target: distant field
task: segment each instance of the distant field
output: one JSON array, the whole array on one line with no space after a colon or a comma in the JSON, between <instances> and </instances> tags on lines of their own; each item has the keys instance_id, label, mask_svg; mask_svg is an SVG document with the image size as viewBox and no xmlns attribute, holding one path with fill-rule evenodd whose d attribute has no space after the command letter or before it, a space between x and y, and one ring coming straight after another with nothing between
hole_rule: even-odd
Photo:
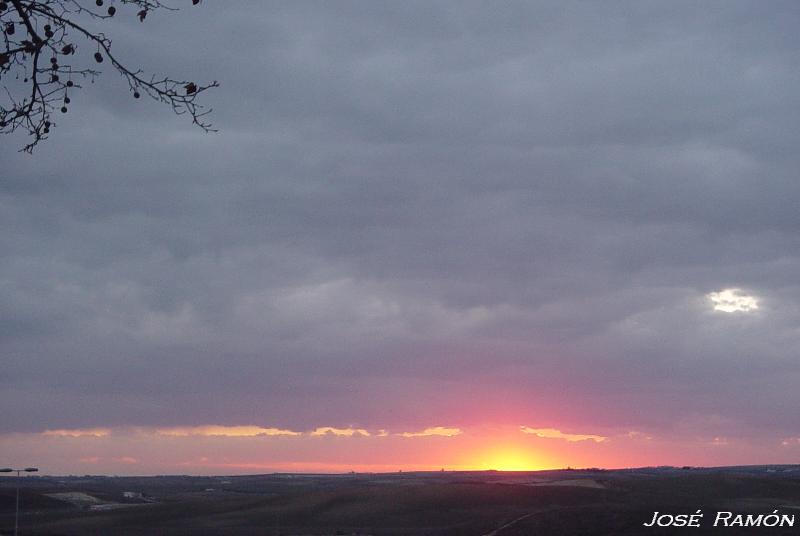
<instances>
[{"instance_id":1,"label":"distant field","mask_svg":"<svg viewBox=\"0 0 800 536\"><path fill-rule=\"evenodd\" d=\"M347 534L457 536L481 536L641 534L679 534L688 529L646 528L641 525L652 518L654 512L692 513L701 508L711 519L716 510L769 513L778 508L784 513L800 513L800 472L794 467L752 467L717 469L680 469L664 468L611 471L557 471L526 473L469 472L327 475L263 475L240 477L189 477L109 478L105 477L23 478L21 534L58 536L111 535L320 535ZM0 479L0 535L13 531L14 478ZM779 529L737 528L713 529L710 518L692 534L798 534L800 527Z\"/></svg>"}]
</instances>

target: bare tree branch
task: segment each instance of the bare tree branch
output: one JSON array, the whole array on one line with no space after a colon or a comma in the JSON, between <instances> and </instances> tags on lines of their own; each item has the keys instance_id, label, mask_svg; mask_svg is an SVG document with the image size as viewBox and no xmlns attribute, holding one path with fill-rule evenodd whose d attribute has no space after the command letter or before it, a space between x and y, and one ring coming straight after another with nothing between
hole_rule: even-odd
<instances>
[{"instance_id":1,"label":"bare tree branch","mask_svg":"<svg viewBox=\"0 0 800 536\"><path fill-rule=\"evenodd\" d=\"M40 141L45 140L55 123L51 116L57 111L68 113L70 101L70 92L81 88L79 82L86 80L94 81L101 71L87 67L73 65L80 40L96 49L92 59L100 65L107 59L114 69L125 79L134 98L140 98L143 93L156 100L168 104L177 115L188 114L194 123L206 132L215 131L206 118L211 111L197 102L198 95L219 84L215 81L205 84L163 76L145 75L142 70L129 68L111 52L112 41L105 34L87 26L86 21L99 23L117 15L117 8L135 10L135 16L143 23L151 11L176 9L156 0L95 0L93 8L84 0L9 0L0 0L0 82L4 91L0 98L0 134L8 134L18 130L26 131L31 141L20 150L30 153ZM49 55L49 65L42 65L43 59ZM190 0L196 5L201 0Z\"/></svg>"}]
</instances>

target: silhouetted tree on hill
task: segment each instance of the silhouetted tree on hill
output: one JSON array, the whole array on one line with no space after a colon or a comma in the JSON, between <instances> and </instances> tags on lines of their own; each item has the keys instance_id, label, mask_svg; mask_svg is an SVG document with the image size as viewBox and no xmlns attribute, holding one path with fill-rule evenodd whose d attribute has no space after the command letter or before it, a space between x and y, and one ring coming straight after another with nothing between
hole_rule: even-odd
<instances>
[{"instance_id":1,"label":"silhouetted tree on hill","mask_svg":"<svg viewBox=\"0 0 800 536\"><path fill-rule=\"evenodd\" d=\"M41 141L47 139L50 129L56 125L52 114L68 112L72 93L81 87L81 82L94 80L101 72L91 65L110 64L127 82L133 99L145 95L169 105L176 114L188 114L194 123L207 132L213 130L205 118L210 111L197 103L197 97L207 89L219 86L216 81L204 85L188 80L180 80L165 76L145 75L143 71L126 66L112 51L110 38L97 29L108 18L131 15L144 23L152 11L175 9L157 0L0 0L0 80L0 134L7 134L19 130L26 131L31 138L22 150L29 152ZM201 0L191 0L194 6Z\"/></svg>"}]
</instances>

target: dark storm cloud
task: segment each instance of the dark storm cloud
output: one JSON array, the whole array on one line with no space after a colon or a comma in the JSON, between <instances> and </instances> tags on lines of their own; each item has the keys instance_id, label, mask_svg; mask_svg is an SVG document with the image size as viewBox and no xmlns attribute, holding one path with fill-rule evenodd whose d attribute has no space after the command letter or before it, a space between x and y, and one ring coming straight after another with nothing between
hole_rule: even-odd
<instances>
[{"instance_id":1,"label":"dark storm cloud","mask_svg":"<svg viewBox=\"0 0 800 536\"><path fill-rule=\"evenodd\" d=\"M223 82L208 98L220 133L206 136L152 103L132 100L111 73L73 98L73 109L33 157L17 154L11 137L0 148L3 172L0 182L0 340L5 430L114 425L256 424L305 430L320 425L433 425L481 420L487 407L533 426L558 424L671 428L729 422L726 434L789 436L797 431L798 328L798 130L798 5L792 2L444 3L237 3L231 6L206 2L201 8L151 17L144 25L116 21L118 53L148 69ZM706 293L737 286L761 299L756 314L713 312Z\"/></svg>"}]
</instances>

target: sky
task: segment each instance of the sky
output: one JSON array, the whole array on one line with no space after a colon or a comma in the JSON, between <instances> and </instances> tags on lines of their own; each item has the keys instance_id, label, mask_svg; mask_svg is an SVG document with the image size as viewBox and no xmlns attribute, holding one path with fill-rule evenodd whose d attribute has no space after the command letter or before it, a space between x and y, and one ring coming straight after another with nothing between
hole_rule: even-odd
<instances>
[{"instance_id":1,"label":"sky","mask_svg":"<svg viewBox=\"0 0 800 536\"><path fill-rule=\"evenodd\" d=\"M222 85L202 96L218 133L207 134L148 98L134 99L114 71L72 94L72 106L32 155L18 152L26 139L9 135L0 141L0 466L37 466L49 474L231 474L288 471L316 472L793 463L800 461L800 180L800 35L800 4L790 1L438 2L223 2L210 0L173 12L154 12L141 24L127 11L103 26L119 59L148 71Z\"/></svg>"}]
</instances>

